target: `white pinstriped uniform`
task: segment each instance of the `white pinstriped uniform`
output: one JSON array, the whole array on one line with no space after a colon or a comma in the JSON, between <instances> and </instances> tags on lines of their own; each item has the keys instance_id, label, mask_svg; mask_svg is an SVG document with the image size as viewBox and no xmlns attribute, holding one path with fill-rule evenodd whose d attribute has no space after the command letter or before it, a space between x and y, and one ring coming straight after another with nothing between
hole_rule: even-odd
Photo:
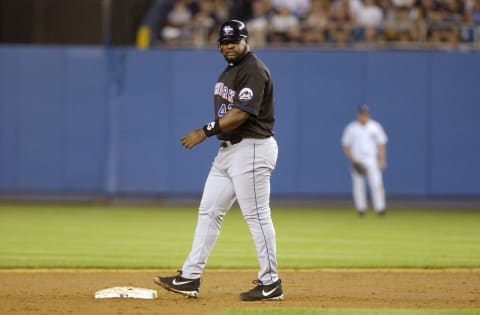
<instances>
[{"instance_id":1,"label":"white pinstriped uniform","mask_svg":"<svg viewBox=\"0 0 480 315\"><path fill-rule=\"evenodd\" d=\"M367 170L366 176L371 192L373 207L377 213L383 211L386 205L384 188L382 174L378 161L378 145L385 145L388 140L386 133L380 123L370 118L364 126L358 121L353 121L347 125L343 133L341 142L343 146L350 147L353 158L364 165ZM359 212L364 212L367 208L367 196L365 180L365 176L360 175L352 169L351 173L352 179L352 189L355 206Z\"/></svg>"}]
</instances>

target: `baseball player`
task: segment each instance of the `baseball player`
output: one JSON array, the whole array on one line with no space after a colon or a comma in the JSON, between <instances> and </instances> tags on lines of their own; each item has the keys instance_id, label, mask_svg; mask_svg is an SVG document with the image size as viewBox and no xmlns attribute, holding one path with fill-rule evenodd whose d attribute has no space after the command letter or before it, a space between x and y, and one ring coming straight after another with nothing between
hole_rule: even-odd
<instances>
[{"instance_id":1,"label":"baseball player","mask_svg":"<svg viewBox=\"0 0 480 315\"><path fill-rule=\"evenodd\" d=\"M359 106L357 120L348 124L345 129L341 140L344 152L351 164L352 187L354 203L357 210L360 215L366 214L367 206L367 196L365 180L367 178L370 189L374 210L379 215L385 214L385 196L382 176L382 172L386 166L386 150L387 136L381 124L370 118L370 109L367 104Z\"/></svg>"},{"instance_id":2,"label":"baseball player","mask_svg":"<svg viewBox=\"0 0 480 315\"><path fill-rule=\"evenodd\" d=\"M190 149L204 141L208 137L216 136L220 142L220 146L207 177L199 209L197 225L191 250L178 275L169 277L155 277L154 282L168 290L195 298L199 295L200 279L210 253L219 235L222 220L236 200L239 204L242 214L248 225L255 244L260 269L253 289L240 294L240 298L247 301L268 300L281 300L283 296L281 281L278 276L275 232L271 217L270 204L270 177L276 165L278 152L278 146L273 136L274 116L274 106L273 87L270 72L260 59L251 51L248 42L248 32L243 22L236 20L229 20L222 25L219 33L218 46L228 65L220 75L214 87L214 108L215 120L198 129L194 129L181 138L181 143L185 148Z\"/></svg>"}]
</instances>

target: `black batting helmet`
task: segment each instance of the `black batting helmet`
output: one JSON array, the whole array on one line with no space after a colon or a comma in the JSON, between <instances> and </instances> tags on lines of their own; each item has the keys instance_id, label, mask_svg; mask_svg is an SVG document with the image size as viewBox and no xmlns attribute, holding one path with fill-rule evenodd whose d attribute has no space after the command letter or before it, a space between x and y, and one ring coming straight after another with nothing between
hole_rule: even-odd
<instances>
[{"instance_id":1,"label":"black batting helmet","mask_svg":"<svg viewBox=\"0 0 480 315\"><path fill-rule=\"evenodd\" d=\"M239 41L242 39L246 39L248 36L248 32L244 23L238 20L230 20L224 23L223 23L220 29L218 42L220 43L224 41L230 40L235 41Z\"/></svg>"}]
</instances>

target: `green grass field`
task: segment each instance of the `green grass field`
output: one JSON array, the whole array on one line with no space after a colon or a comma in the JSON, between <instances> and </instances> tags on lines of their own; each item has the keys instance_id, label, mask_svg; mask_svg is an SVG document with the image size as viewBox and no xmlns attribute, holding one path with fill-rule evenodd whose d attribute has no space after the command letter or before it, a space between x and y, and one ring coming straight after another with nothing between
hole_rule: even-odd
<instances>
[{"instance_id":1,"label":"green grass field","mask_svg":"<svg viewBox=\"0 0 480 315\"><path fill-rule=\"evenodd\" d=\"M0 213L0 268L69 268L73 267L114 268L178 268L189 251L196 221L196 207L96 206L21 206L1 205ZM371 213L361 219L350 209L323 209L307 207L275 207L272 212L277 234L279 265L283 268L445 268L480 267L480 210L459 210L391 209L386 218L380 218ZM252 239L238 208L233 208L225 219L220 237L209 260L208 268L258 268Z\"/></svg>"},{"instance_id":2,"label":"green grass field","mask_svg":"<svg viewBox=\"0 0 480 315\"><path fill-rule=\"evenodd\" d=\"M0 268L179 268L190 249L196 219L196 207L162 206L16 205L0 205ZM296 268L480 268L480 210L453 209L447 210L423 209L390 209L387 217L381 218L371 213L360 219L352 209L330 209L310 207L275 207L272 212L277 234L279 264L281 269ZM250 234L238 208L233 208L225 218L221 235L209 260L208 268L257 268L257 260ZM451 315L456 314L463 315L480 314L479 310L328 309L255 308L226 310L215 315L268 315L272 314L307 315L376 314L399 315Z\"/></svg>"}]
</instances>

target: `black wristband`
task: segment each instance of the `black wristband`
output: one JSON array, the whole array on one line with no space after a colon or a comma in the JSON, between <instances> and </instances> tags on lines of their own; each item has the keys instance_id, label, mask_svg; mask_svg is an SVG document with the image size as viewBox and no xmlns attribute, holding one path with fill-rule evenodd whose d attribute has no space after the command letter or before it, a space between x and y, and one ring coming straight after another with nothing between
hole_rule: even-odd
<instances>
[{"instance_id":1,"label":"black wristband","mask_svg":"<svg viewBox=\"0 0 480 315\"><path fill-rule=\"evenodd\" d=\"M219 134L221 131L219 123L219 119L216 119L216 120L209 123L202 128L206 136L209 137Z\"/></svg>"}]
</instances>

